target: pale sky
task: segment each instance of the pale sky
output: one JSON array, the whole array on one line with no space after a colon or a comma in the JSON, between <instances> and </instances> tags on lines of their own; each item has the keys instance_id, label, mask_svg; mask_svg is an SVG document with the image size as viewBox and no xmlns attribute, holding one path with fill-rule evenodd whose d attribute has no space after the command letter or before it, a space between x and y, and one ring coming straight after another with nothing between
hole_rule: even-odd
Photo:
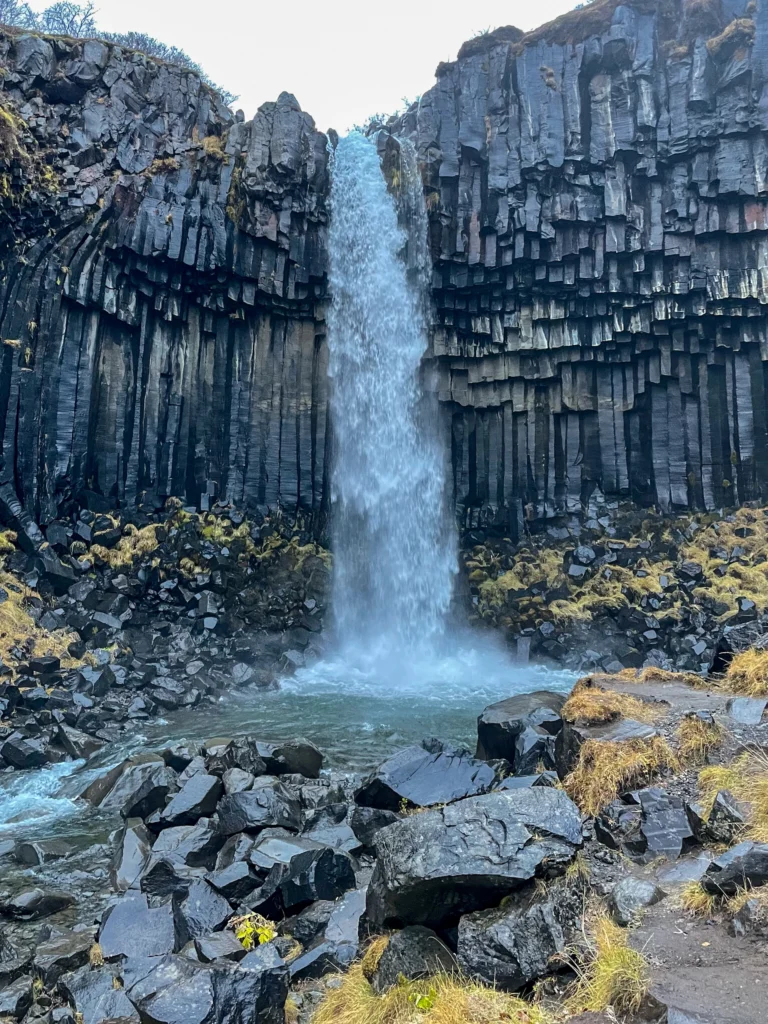
<instances>
[{"instance_id":1,"label":"pale sky","mask_svg":"<svg viewBox=\"0 0 768 1024\"><path fill-rule=\"evenodd\" d=\"M236 104L250 119L261 103L276 99L281 90L293 93L321 130L333 127L342 132L376 112L389 113L401 108L403 97L412 100L432 86L437 63L454 59L461 43L483 29L512 24L528 31L575 7L576 0L406 0L395 4L368 0L125 0L97 0L97 25L104 31L142 31L185 50L219 84L240 96ZM44 10L53 0L30 0L32 8Z\"/></svg>"}]
</instances>

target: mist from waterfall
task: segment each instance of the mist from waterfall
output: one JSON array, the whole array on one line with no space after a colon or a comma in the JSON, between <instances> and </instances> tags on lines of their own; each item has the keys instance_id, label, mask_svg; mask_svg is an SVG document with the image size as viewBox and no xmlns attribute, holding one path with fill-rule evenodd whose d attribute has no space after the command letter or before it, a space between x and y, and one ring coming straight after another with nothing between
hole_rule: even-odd
<instances>
[{"instance_id":1,"label":"mist from waterfall","mask_svg":"<svg viewBox=\"0 0 768 1024\"><path fill-rule=\"evenodd\" d=\"M328 326L334 448L332 475L332 519L334 562L333 607L337 644L343 649L362 646L378 658L404 662L431 652L445 629L457 564L456 539L445 509L446 453L438 433L438 402L424 392L420 382L421 363L428 345L426 316L430 268L423 189L413 149L406 142L401 145L399 203L405 230L399 225L396 200L388 190L375 143L357 132L340 140L333 159L329 237L331 307Z\"/></svg>"}]
</instances>

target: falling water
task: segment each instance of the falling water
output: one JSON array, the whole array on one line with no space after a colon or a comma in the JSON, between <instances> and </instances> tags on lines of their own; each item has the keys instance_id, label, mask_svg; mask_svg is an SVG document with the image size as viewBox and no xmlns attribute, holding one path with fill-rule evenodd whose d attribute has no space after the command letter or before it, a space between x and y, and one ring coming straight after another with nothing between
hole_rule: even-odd
<instances>
[{"instance_id":1,"label":"falling water","mask_svg":"<svg viewBox=\"0 0 768 1024\"><path fill-rule=\"evenodd\" d=\"M333 476L334 572L334 616L340 647L362 646L401 661L434 645L444 628L456 565L456 546L445 516L445 453L436 430L437 411L420 385L420 367L427 345L425 312L429 267L423 192L413 151L402 146L401 204L406 230L399 226L396 204L386 185L375 144L357 132L339 141L334 158L329 239L332 304L329 319L330 374L333 381L332 407L335 445Z\"/></svg>"}]
</instances>

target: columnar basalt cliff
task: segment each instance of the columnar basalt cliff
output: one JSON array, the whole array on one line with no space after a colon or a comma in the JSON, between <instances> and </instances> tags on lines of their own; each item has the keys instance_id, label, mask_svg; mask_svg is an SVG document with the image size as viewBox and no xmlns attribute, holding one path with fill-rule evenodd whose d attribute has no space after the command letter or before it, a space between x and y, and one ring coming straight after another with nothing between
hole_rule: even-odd
<instances>
[{"instance_id":1,"label":"columnar basalt cliff","mask_svg":"<svg viewBox=\"0 0 768 1024\"><path fill-rule=\"evenodd\" d=\"M438 68L436 86L386 132L413 137L422 164L432 231L435 316L431 347L451 436L455 500L465 525L492 524L514 535L521 522L574 511L596 493L667 510L722 507L764 497L768 488L766 269L768 265L768 7L765 0L599 0L527 36L508 27L466 44L456 62ZM2 38L7 70L0 99L15 133L2 191L5 245L0 403L5 483L12 483L28 511L45 521L65 495L88 487L129 503L142 495L223 496L240 503L323 512L328 444L325 343L327 140L287 93L248 123L235 119L192 74L104 44L19 35ZM396 161L394 142L380 145Z\"/></svg>"}]
</instances>

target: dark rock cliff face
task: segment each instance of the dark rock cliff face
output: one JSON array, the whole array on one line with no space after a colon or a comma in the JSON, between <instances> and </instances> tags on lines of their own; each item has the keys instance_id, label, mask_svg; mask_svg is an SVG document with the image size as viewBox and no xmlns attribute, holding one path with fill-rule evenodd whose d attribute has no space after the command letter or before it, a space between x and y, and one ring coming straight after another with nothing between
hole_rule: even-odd
<instances>
[{"instance_id":1,"label":"dark rock cliff face","mask_svg":"<svg viewBox=\"0 0 768 1024\"><path fill-rule=\"evenodd\" d=\"M451 432L455 500L465 525L491 524L514 535L522 522L572 512L596 494L668 510L719 507L765 497L768 486L766 274L768 263L768 6L765 0L638 0L626 6L600 1L528 36L503 29L464 47L459 61L439 67L436 85L391 130L414 139L422 166L432 229L435 317L431 351ZM323 512L327 499L328 425L324 321L328 168L325 138L288 94L240 123L190 74L108 46L16 36L2 39L8 69L0 98L26 123L37 147L25 166L15 160L16 249L6 229L0 398L5 483L12 482L28 510L45 521L65 494L86 486L126 501L175 493L195 502L204 492L246 503ZM55 201L36 183L42 158L54 169L66 197Z\"/></svg>"},{"instance_id":2,"label":"dark rock cliff face","mask_svg":"<svg viewBox=\"0 0 768 1024\"><path fill-rule=\"evenodd\" d=\"M0 99L7 118L22 133L7 164L8 204L2 226L5 244L0 335L0 436L5 463L0 483L12 483L27 509L44 521L54 515L61 499L86 487L128 503L176 494L196 503L205 494L252 504L320 509L323 501L327 392L322 306L325 270L324 197L327 192L326 139L288 93L261 108L251 123L239 122L192 73L98 42L73 42L22 35L0 37L7 70ZM41 163L48 189L40 188Z\"/></svg>"}]
</instances>

